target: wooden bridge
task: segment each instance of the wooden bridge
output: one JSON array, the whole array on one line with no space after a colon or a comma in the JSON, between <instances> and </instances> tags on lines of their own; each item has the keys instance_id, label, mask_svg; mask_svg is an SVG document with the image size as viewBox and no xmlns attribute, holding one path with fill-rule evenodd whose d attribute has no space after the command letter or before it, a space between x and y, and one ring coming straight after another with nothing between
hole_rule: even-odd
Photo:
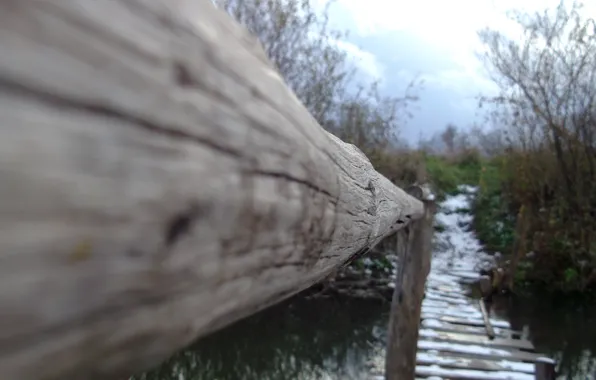
<instances>
[{"instance_id":1,"label":"wooden bridge","mask_svg":"<svg viewBox=\"0 0 596 380\"><path fill-rule=\"evenodd\" d=\"M152 366L194 340L309 287L357 254L363 253L388 236L426 215L424 204L376 172L366 156L320 127L272 67L258 41L208 0L0 0L0 375L5 380L118 379ZM434 308L429 297L424 310L445 326L460 326ZM431 298L444 295L448 304L457 304L458 297L439 284ZM424 281L408 282L403 294L419 294ZM430 244L430 237L423 233L414 238Z\"/></svg>"},{"instance_id":2,"label":"wooden bridge","mask_svg":"<svg viewBox=\"0 0 596 380\"><path fill-rule=\"evenodd\" d=\"M418 349L416 364L416 375L422 378L436 376L446 379L517 379L522 380L547 379L543 374L554 361L535 352L533 345L521 332L512 330L509 323L501 319L488 317L483 300L472 301L466 293L470 290L460 282L467 283L471 272L436 272L430 273L427 285L427 290L422 306L422 318L419 332Z\"/></svg>"},{"instance_id":3,"label":"wooden bridge","mask_svg":"<svg viewBox=\"0 0 596 380\"><path fill-rule=\"evenodd\" d=\"M470 209L469 198L465 193L451 198L464 203L455 206L446 201L436 217L451 219L443 232L437 234L437 246L446 241L456 240L457 244L448 249L438 249L431 260L431 249L414 245L400 251L403 275L397 278L396 293L411 283L417 284L417 291L402 294L402 307L394 301L393 305L390 340L385 358L385 369L375 368L378 375L372 379L435 378L457 380L463 379L494 380L500 379L529 380L554 380L554 361L536 352L534 346L521 332L513 330L508 321L490 315L490 309L482 298L474 299L471 295L472 287L477 287L481 278L478 271L478 263L491 257L478 250L479 244L475 236L467 227L471 217L457 209ZM407 240L404 230L398 234L398 239ZM426 282L424 296L419 285ZM403 259L409 255L417 255L409 261Z\"/></svg>"}]
</instances>

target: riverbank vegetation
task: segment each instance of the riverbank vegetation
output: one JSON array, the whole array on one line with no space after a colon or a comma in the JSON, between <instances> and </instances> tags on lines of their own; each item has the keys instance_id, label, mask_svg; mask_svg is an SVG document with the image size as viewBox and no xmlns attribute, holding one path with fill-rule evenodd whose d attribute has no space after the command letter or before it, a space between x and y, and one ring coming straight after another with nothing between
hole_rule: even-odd
<instances>
[{"instance_id":1,"label":"riverbank vegetation","mask_svg":"<svg viewBox=\"0 0 596 380\"><path fill-rule=\"evenodd\" d=\"M326 7L322 12L312 0L250 1L218 0L218 4L260 38L267 54L289 85L320 124L344 140L359 147L383 175L402 186L418 182L430 182L440 198L456 192L459 185L468 184L480 187L474 205L474 228L489 251L501 253L508 264L509 286L532 285L548 290L584 292L596 285L596 172L596 28L594 23L581 17L582 7L577 4L559 6L556 10L535 14L512 13L512 19L519 27L519 37L492 30L483 30L479 35L485 47L485 64L499 90L497 96L483 98L481 104L488 117L488 124L466 134L451 124L441 133L411 149L397 138L420 89L420 83L412 82L401 97L389 96L381 92L378 84L360 73L344 46L346 33L331 28ZM393 270L384 254L371 257L374 262L366 267L385 271ZM366 266L361 259L353 264L364 271ZM390 245L378 249L390 252Z\"/></svg>"},{"instance_id":2,"label":"riverbank vegetation","mask_svg":"<svg viewBox=\"0 0 596 380\"><path fill-rule=\"evenodd\" d=\"M328 20L329 2L324 9L320 7L321 2L310 0L281 0L277 1L257 0L216 0L217 5L226 11L259 38L269 59L280 73L288 85L321 126L347 142L354 144L368 156L376 165L384 167L386 176L398 181L412 173L404 174L395 168L402 168L395 160L401 160L398 136L399 130L408 117L411 105L417 101L417 94L420 89L420 83L414 80L403 89L403 96L389 96L380 90L380 82L358 70L357 62L348 52L358 48L346 41L347 32L334 29Z\"/></svg>"},{"instance_id":3,"label":"riverbank vegetation","mask_svg":"<svg viewBox=\"0 0 596 380\"><path fill-rule=\"evenodd\" d=\"M346 32L332 29L326 7L322 12L312 0L250 1L218 0L218 4L260 38L267 54L289 85L320 124L344 140L359 147L383 175L402 186L425 181L431 182L439 198L457 191L458 185L465 184L480 186L474 203L475 229L489 251L501 253L509 263L510 287L533 284L544 289L582 292L596 285L596 156L596 55L595 24L581 17L581 5L574 4L537 14L512 13L512 19L519 26L520 36L507 35L493 30L485 30L479 34L485 48L485 62L499 91L497 96L483 98L481 105L488 117L488 124L467 134L449 124L441 134L420 143L418 149L409 148L397 138L420 89L419 83L412 82L401 97L388 96L379 90L379 84L362 75L344 47ZM373 266L385 270L393 270L382 256L373 258ZM364 269L363 261L355 264Z\"/></svg>"},{"instance_id":4,"label":"riverbank vegetation","mask_svg":"<svg viewBox=\"0 0 596 380\"><path fill-rule=\"evenodd\" d=\"M483 173L483 189L476 203L476 224L480 237L491 247L510 255L511 285L529 283L544 289L571 292L585 292L596 286L596 157L596 24L582 16L582 5L562 3L557 9L535 14L514 13L512 18L523 32L520 38L492 30L484 30L479 36L486 47L485 62L499 88L498 96L485 99L493 125L501 132L504 151L493 159L494 169Z\"/></svg>"},{"instance_id":5,"label":"riverbank vegetation","mask_svg":"<svg viewBox=\"0 0 596 380\"><path fill-rule=\"evenodd\" d=\"M511 18L518 26L519 35L515 36L488 29L479 34L485 48L484 60L498 89L497 96L483 98L480 105L486 112L488 123L481 129L463 134L450 125L438 137L443 143L441 155L426 155L425 164L430 179L441 192L453 192L460 183L474 184L479 188L474 204L474 228L488 251L501 254L501 264L506 270L506 287L568 293L592 293L596 287L596 164L596 23L582 17L582 5L562 2L558 8L536 14L512 13ZM438 144L428 141L420 145L423 150Z\"/></svg>"}]
</instances>

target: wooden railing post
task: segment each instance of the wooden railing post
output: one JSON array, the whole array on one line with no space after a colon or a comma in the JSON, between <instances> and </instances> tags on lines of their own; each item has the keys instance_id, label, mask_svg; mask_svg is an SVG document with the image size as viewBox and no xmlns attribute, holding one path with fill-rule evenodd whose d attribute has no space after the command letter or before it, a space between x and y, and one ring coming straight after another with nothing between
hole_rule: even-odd
<instances>
[{"instance_id":1,"label":"wooden railing post","mask_svg":"<svg viewBox=\"0 0 596 380\"><path fill-rule=\"evenodd\" d=\"M433 200L424 200L425 211L422 217L397 234L398 270L392 302L386 355L385 372L385 380L405 380L414 379L415 373L418 333L420 322L421 309L426 279L430 270L434 215L436 206Z\"/></svg>"},{"instance_id":2,"label":"wooden railing post","mask_svg":"<svg viewBox=\"0 0 596 380\"><path fill-rule=\"evenodd\" d=\"M552 361L548 360L540 360L535 363L535 380L556 380L556 372L555 365Z\"/></svg>"}]
</instances>

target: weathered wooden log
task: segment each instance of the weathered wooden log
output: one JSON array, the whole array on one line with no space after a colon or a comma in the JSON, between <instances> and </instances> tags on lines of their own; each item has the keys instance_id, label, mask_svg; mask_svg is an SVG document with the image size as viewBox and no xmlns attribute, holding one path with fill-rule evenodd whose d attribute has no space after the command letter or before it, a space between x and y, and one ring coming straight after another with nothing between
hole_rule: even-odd
<instances>
[{"instance_id":1,"label":"weathered wooden log","mask_svg":"<svg viewBox=\"0 0 596 380\"><path fill-rule=\"evenodd\" d=\"M0 368L2 380L119 378L153 365L191 341L310 286L353 255L369 247L422 214L423 206L374 170L369 161L358 149L325 132L312 118L268 62L258 42L208 0L9 0L0 2Z\"/></svg>"}]
</instances>

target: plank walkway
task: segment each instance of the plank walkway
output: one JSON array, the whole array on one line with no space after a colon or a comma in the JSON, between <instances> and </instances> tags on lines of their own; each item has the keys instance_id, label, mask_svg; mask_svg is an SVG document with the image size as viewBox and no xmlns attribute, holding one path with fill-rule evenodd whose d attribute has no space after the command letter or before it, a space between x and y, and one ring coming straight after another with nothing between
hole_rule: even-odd
<instances>
[{"instance_id":1,"label":"plank walkway","mask_svg":"<svg viewBox=\"0 0 596 380\"><path fill-rule=\"evenodd\" d=\"M472 219L470 214L456 211L462 207L469 209L469 196L459 195L446 200L441 206L443 210L436 215L437 220L447 227L445 231L436 235L438 241L442 241L453 249L439 252L433 256L430 273L427 279L425 297L422 304L421 323L419 333L416 372L417 379L496 379L535 380L535 363L548 362L553 363L552 360L536 352L531 342L523 338L521 333L512 329L508 321L492 316L488 317L494 333L494 339L489 339L479 300L472 299L467 293L470 289L469 284L478 281L479 277L477 266L481 261L490 260L489 256L482 252L482 248L475 235L467 227Z\"/></svg>"},{"instance_id":2,"label":"plank walkway","mask_svg":"<svg viewBox=\"0 0 596 380\"><path fill-rule=\"evenodd\" d=\"M553 361L536 352L531 342L522 338L522 333L513 330L508 322L494 317L489 318L495 334L494 340L488 337L479 303L466 295L466 284L479 276L470 268L464 268L465 264L455 264L454 271L443 268L433 269L428 277L425 298L422 305L422 319L419 334L416 373L418 379L432 378L451 379L505 379L534 380L535 362Z\"/></svg>"},{"instance_id":3,"label":"plank walkway","mask_svg":"<svg viewBox=\"0 0 596 380\"><path fill-rule=\"evenodd\" d=\"M477 268L479 263L493 259L481 250L483 249L473 233L467 227L471 220L471 215L456 210L469 209L469 198L465 195L457 195L449 198L441 204L441 211L437 213L436 220L445 227L445 231L435 233L438 252L433 255L430 272L426 280L425 295L422 305L416 362L416 379L451 380L500 380L504 379L523 380L533 380L537 378L535 371L536 363L554 363L552 359L546 357L536 352L531 342L522 338L522 333L512 329L508 321L492 316L488 316L494 335L494 340L489 338L479 300L474 299L468 295L470 284L478 281L480 277ZM384 380L384 355L380 355L371 365L375 369L371 380Z\"/></svg>"}]
</instances>

